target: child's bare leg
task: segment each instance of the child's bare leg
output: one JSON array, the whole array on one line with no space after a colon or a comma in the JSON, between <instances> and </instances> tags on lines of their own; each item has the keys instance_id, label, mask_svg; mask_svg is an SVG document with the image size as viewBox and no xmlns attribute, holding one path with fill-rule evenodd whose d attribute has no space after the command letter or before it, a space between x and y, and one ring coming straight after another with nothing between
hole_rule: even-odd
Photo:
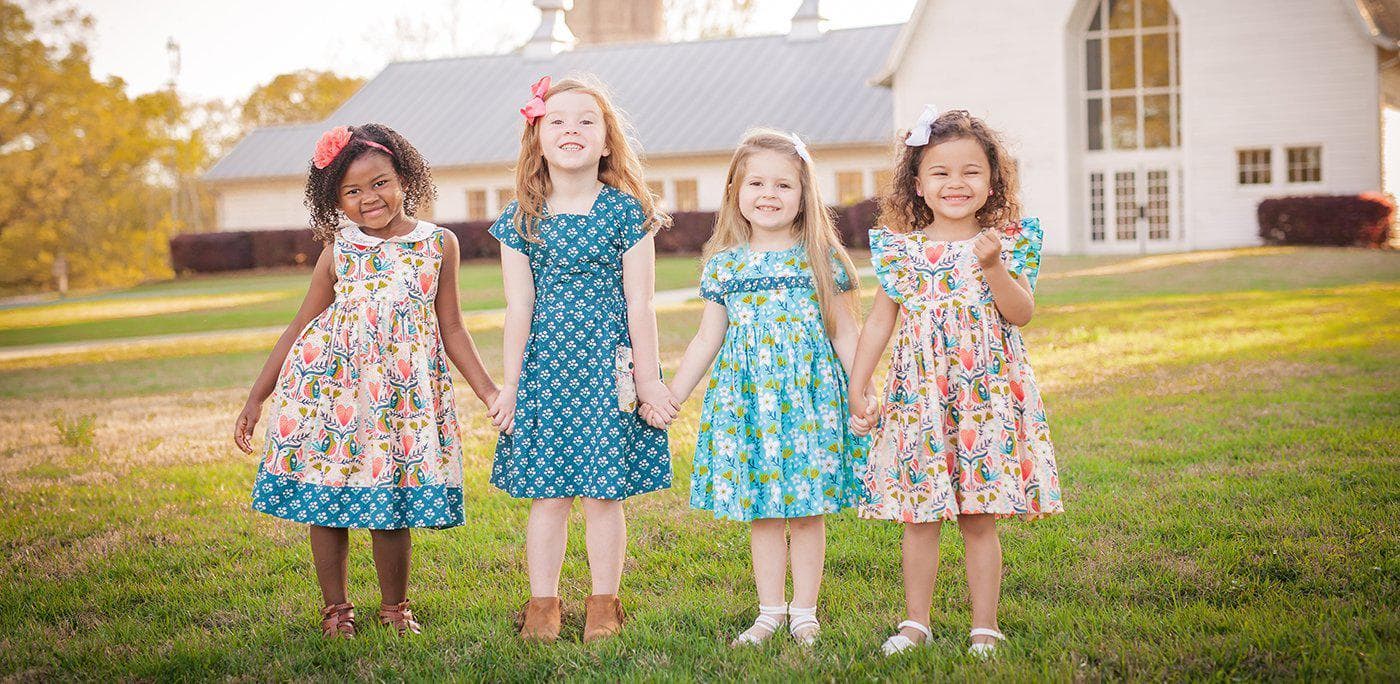
<instances>
[{"instance_id":1,"label":"child's bare leg","mask_svg":"<svg viewBox=\"0 0 1400 684\"><path fill-rule=\"evenodd\" d=\"M592 594L597 595L614 595L618 593L627 544L626 525L622 500L582 498L585 521L585 539L592 585Z\"/></svg>"},{"instance_id":2,"label":"child's bare leg","mask_svg":"<svg viewBox=\"0 0 1400 684\"><path fill-rule=\"evenodd\" d=\"M941 522L905 523L902 542L903 574L907 619L926 626L930 624L932 596L939 564L939 542ZM922 643L926 636L916 629L905 627L899 632L915 643Z\"/></svg>"},{"instance_id":3,"label":"child's bare leg","mask_svg":"<svg viewBox=\"0 0 1400 684\"><path fill-rule=\"evenodd\" d=\"M753 624L735 639L734 645L761 643L771 637L785 618L787 611L785 596L788 550L785 519L776 518L762 518L751 521L751 557L759 606L759 615Z\"/></svg>"},{"instance_id":4,"label":"child's bare leg","mask_svg":"<svg viewBox=\"0 0 1400 684\"><path fill-rule=\"evenodd\" d=\"M568 518L573 502L573 497L563 498L533 499L526 530L526 560L532 597L554 597L558 595L558 586L568 532Z\"/></svg>"},{"instance_id":5,"label":"child's bare leg","mask_svg":"<svg viewBox=\"0 0 1400 684\"><path fill-rule=\"evenodd\" d=\"M816 607L823 575L826 544L824 516L816 515L789 519L791 539L790 546L793 586L793 599L790 610L802 610ZM796 637L806 637L815 631L815 626L799 627Z\"/></svg>"},{"instance_id":6,"label":"child's bare leg","mask_svg":"<svg viewBox=\"0 0 1400 684\"><path fill-rule=\"evenodd\" d=\"M971 627L998 630L997 615L1002 572L1002 554L996 527L995 516L988 514L959 516L958 523L965 543L967 567L967 577L972 610ZM986 636L973 637L973 643L994 643L994 638Z\"/></svg>"},{"instance_id":7,"label":"child's bare leg","mask_svg":"<svg viewBox=\"0 0 1400 684\"><path fill-rule=\"evenodd\" d=\"M348 530L344 528L335 528L309 525L309 533L315 570L325 606L347 603Z\"/></svg>"},{"instance_id":8,"label":"child's bare leg","mask_svg":"<svg viewBox=\"0 0 1400 684\"><path fill-rule=\"evenodd\" d=\"M381 603L387 606L401 604L407 597L407 590L411 551L411 541L410 530L406 528L393 530L371 530L372 548L375 567L381 593Z\"/></svg>"}]
</instances>

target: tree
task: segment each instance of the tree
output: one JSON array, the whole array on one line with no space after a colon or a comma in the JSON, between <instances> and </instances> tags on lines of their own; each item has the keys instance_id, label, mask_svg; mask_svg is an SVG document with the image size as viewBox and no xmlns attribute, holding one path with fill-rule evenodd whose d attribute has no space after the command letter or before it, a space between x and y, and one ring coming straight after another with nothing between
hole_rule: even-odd
<instances>
[{"instance_id":1,"label":"tree","mask_svg":"<svg viewBox=\"0 0 1400 684\"><path fill-rule=\"evenodd\" d=\"M341 76L331 72L308 70L279 75L269 82L256 88L243 103L240 114L241 121L246 129L274 125L317 122L325 119L363 85L365 79Z\"/></svg>"},{"instance_id":2,"label":"tree","mask_svg":"<svg viewBox=\"0 0 1400 684\"><path fill-rule=\"evenodd\" d=\"M7 191L0 194L0 255L7 267L0 274L0 288L44 288L55 280L57 265L66 265L75 287L90 287L123 284L169 274L167 238L177 227L171 213L170 123L183 116L178 98L168 91L130 99L120 78L99 81L92 76L86 42L90 20L71 11L52 13L38 27L18 2L0 0L0 113L0 183Z\"/></svg>"},{"instance_id":3,"label":"tree","mask_svg":"<svg viewBox=\"0 0 1400 684\"><path fill-rule=\"evenodd\" d=\"M742 35L752 22L754 12L757 8L757 0L665 0L665 9L668 32L673 40L690 40L720 38Z\"/></svg>"}]
</instances>

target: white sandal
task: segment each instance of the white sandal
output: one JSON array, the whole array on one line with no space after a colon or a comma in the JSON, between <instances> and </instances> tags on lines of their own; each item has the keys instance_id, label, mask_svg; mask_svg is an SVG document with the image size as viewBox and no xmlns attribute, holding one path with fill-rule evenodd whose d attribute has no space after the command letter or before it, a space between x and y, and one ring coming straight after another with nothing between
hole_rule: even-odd
<instances>
[{"instance_id":1,"label":"white sandal","mask_svg":"<svg viewBox=\"0 0 1400 684\"><path fill-rule=\"evenodd\" d=\"M994 629L986 628L974 628L970 630L970 637L986 636L994 639L993 643L975 643L971 644L968 650L969 654L982 659L986 659L991 657L995 654L996 648L996 641L1005 641L1006 637L1000 632Z\"/></svg>"},{"instance_id":2,"label":"white sandal","mask_svg":"<svg viewBox=\"0 0 1400 684\"><path fill-rule=\"evenodd\" d=\"M882 653L886 656L891 656L920 645L930 645L932 638L931 630L926 626L913 620L905 620L897 625L897 631L908 627L924 634L925 638L921 643L917 644L903 634L897 633L887 639L881 647Z\"/></svg>"},{"instance_id":3,"label":"white sandal","mask_svg":"<svg viewBox=\"0 0 1400 684\"><path fill-rule=\"evenodd\" d=\"M788 628L790 634L798 644L805 646L813 646L816 642L820 632L820 625L815 616L816 610L815 606L807 608L797 608L789 605L788 611L789 621ZM805 636L799 636L798 632L811 627L810 633Z\"/></svg>"},{"instance_id":4,"label":"white sandal","mask_svg":"<svg viewBox=\"0 0 1400 684\"><path fill-rule=\"evenodd\" d=\"M775 606L759 605L759 614L752 626L737 636L731 643L731 647L737 647L747 645L759 645L771 638L784 623L789 607L785 604ZM768 630L768 634L762 637L756 636L751 632L756 628L762 628Z\"/></svg>"}]
</instances>

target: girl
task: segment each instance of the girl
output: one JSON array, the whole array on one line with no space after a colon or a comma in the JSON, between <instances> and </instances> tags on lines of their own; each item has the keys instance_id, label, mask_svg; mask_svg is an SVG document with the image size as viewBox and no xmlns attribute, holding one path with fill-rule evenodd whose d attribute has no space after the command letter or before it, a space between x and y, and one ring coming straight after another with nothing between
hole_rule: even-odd
<instances>
[{"instance_id":1,"label":"girl","mask_svg":"<svg viewBox=\"0 0 1400 684\"><path fill-rule=\"evenodd\" d=\"M990 656L1002 636L996 622L1002 566L995 519L1019 515L1029 520L1062 511L1056 466L1043 406L1018 327L1031 321L1042 234L1037 219L1021 219L1015 167L995 132L963 110L941 115L930 106L906 139L889 194L882 203L880 221L886 228L870 232L872 258L881 287L860 339L851 384L852 424L861 433L880 424L862 479L865 497L858 509L860 517L903 521L903 564L907 618L882 646L886 656L932 640L929 619L938 556L940 521L956 519L966 544L967 575L972 606L971 654ZM883 410L863 396L899 316L903 318L893 352Z\"/></svg>"},{"instance_id":2,"label":"girl","mask_svg":"<svg viewBox=\"0 0 1400 684\"><path fill-rule=\"evenodd\" d=\"M532 99L521 111L526 120L516 172L516 199L489 230L500 241L507 303L504 331L505 382L490 412L500 431L490 482L514 497L533 499L525 539L531 596L519 618L520 637L549 643L558 638L561 620L558 586L567 533L567 520L574 498L582 496L592 591L586 602L585 643L619 632L624 616L617 595L625 552L626 532L622 503L627 497L670 487L671 475L667 434L644 423L636 413L636 400L655 405L669 419L676 411L660 380L656 316L653 308L654 250L651 231L669 220L655 209L618 113L598 82L570 78L552 86L547 76L532 87Z\"/></svg>"},{"instance_id":3,"label":"girl","mask_svg":"<svg viewBox=\"0 0 1400 684\"><path fill-rule=\"evenodd\" d=\"M719 351L719 368L709 381L700 422L690 505L714 512L715 518L750 522L751 551L760 611L754 624L734 639L733 646L767 641L788 618L790 634L806 646L815 642L819 627L815 614L825 552L824 515L851 506L857 489L853 464L864 459L866 440L853 436L845 421L847 376L858 335L854 314L858 295L854 269L816 186L811 160L800 139L781 133L759 129L747 135L732 158L714 234L706 245L701 294L707 300L696 336L688 347L669 389L679 404L689 397ZM790 606L784 598L789 553L791 557L794 595ZM657 425L663 417L649 407L643 412Z\"/></svg>"},{"instance_id":4,"label":"girl","mask_svg":"<svg viewBox=\"0 0 1400 684\"><path fill-rule=\"evenodd\" d=\"M324 602L321 627L324 636L352 638L357 631L352 604L347 599L348 528L369 528L382 600L378 619L402 636L421 632L406 599L412 527L447 528L463 523L462 464L448 358L452 360L482 402L491 402L497 393L463 324L458 302L457 275L460 248L454 235L430 223L411 218L415 208L435 195L427 164L404 138L384 125L370 124L328 130L317 144L305 191L314 233L327 244L317 261L305 302L273 348L235 424L234 441L243 452L252 453L251 436L264 400L275 393L264 454L253 490L253 509L309 525L312 552ZM336 228L344 218L353 225Z\"/></svg>"}]
</instances>

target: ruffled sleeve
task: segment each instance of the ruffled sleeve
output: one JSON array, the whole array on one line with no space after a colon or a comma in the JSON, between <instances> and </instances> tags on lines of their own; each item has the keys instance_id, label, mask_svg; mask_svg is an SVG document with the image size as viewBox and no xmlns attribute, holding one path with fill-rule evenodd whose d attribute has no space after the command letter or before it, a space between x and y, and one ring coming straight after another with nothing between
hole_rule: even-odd
<instances>
[{"instance_id":1,"label":"ruffled sleeve","mask_svg":"<svg viewBox=\"0 0 1400 684\"><path fill-rule=\"evenodd\" d=\"M843 261L833 254L832 263L832 271L837 291L840 292L847 292L853 289L852 274L848 273Z\"/></svg>"},{"instance_id":2,"label":"ruffled sleeve","mask_svg":"<svg viewBox=\"0 0 1400 684\"><path fill-rule=\"evenodd\" d=\"M716 254L705 263L702 269L700 288L701 298L723 305L725 304L722 284L719 274L721 268L726 259L724 254Z\"/></svg>"},{"instance_id":3,"label":"ruffled sleeve","mask_svg":"<svg viewBox=\"0 0 1400 684\"><path fill-rule=\"evenodd\" d=\"M899 235L884 229L871 229L869 235L872 262L880 286L889 297L897 303L903 303L911 287L911 279L916 277L910 266L903 238Z\"/></svg>"},{"instance_id":4,"label":"ruffled sleeve","mask_svg":"<svg viewBox=\"0 0 1400 684\"><path fill-rule=\"evenodd\" d=\"M624 253L644 238L649 233L645 228L646 219L640 202L631 196L610 186L605 186L602 192L608 193L607 201L609 213L616 225L616 246L619 251Z\"/></svg>"},{"instance_id":5,"label":"ruffled sleeve","mask_svg":"<svg viewBox=\"0 0 1400 684\"><path fill-rule=\"evenodd\" d=\"M522 253L528 253L530 244L519 233L514 224L514 217L518 209L518 201L512 200L503 211L501 215L491 226L488 232L504 245Z\"/></svg>"},{"instance_id":6,"label":"ruffled sleeve","mask_svg":"<svg viewBox=\"0 0 1400 684\"><path fill-rule=\"evenodd\" d=\"M1009 231L1005 238L1008 270L1013 276L1026 278L1031 290L1035 290L1040 264L1040 258L1043 240L1043 232L1038 218L1028 217L1022 219L1019 225L1019 230Z\"/></svg>"}]
</instances>

